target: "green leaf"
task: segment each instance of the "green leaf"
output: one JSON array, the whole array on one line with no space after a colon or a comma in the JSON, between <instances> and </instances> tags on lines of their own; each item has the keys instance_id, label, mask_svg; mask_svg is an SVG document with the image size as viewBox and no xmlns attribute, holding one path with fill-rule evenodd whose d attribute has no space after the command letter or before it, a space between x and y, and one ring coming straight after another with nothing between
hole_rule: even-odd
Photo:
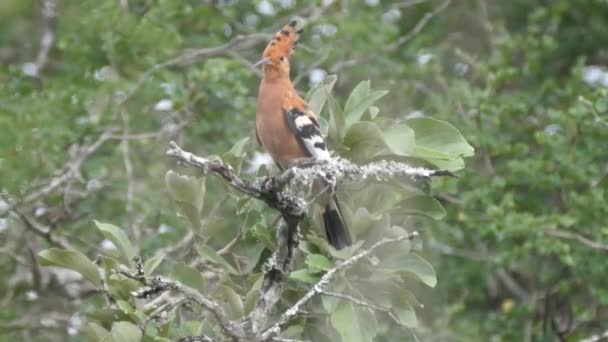
<instances>
[{"instance_id":1,"label":"green leaf","mask_svg":"<svg viewBox=\"0 0 608 342\"><path fill-rule=\"evenodd\" d=\"M129 314L133 313L134 312L134 308L132 307L130 303L124 300L118 300L117 299L116 304L120 310L121 309L124 313Z\"/></svg>"},{"instance_id":2,"label":"green leaf","mask_svg":"<svg viewBox=\"0 0 608 342\"><path fill-rule=\"evenodd\" d=\"M229 151L223 154L222 157L223 161L232 166L237 174L240 173L245 156L245 149L249 141L249 136L236 142Z\"/></svg>"},{"instance_id":3,"label":"green leaf","mask_svg":"<svg viewBox=\"0 0 608 342\"><path fill-rule=\"evenodd\" d=\"M413 129L415 133L417 145L422 146L454 156L458 156L469 157L474 155L474 149L466 140L462 135L459 130L452 125L444 121L426 117L411 118L406 121L407 125Z\"/></svg>"},{"instance_id":4,"label":"green leaf","mask_svg":"<svg viewBox=\"0 0 608 342\"><path fill-rule=\"evenodd\" d=\"M169 191L169 193L174 200L181 203L186 203L191 205L199 211L203 208L204 183L202 180L192 176L182 175L170 169L165 175L165 182Z\"/></svg>"},{"instance_id":5,"label":"green leaf","mask_svg":"<svg viewBox=\"0 0 608 342\"><path fill-rule=\"evenodd\" d=\"M309 269L313 272L318 272L327 271L333 268L332 262L326 257L324 255L318 254L311 254L307 256L306 263L309 267Z\"/></svg>"},{"instance_id":6,"label":"green leaf","mask_svg":"<svg viewBox=\"0 0 608 342\"><path fill-rule=\"evenodd\" d=\"M109 336L110 332L98 324L93 322L89 322L83 330L83 333L87 342L97 342L101 341L108 336Z\"/></svg>"},{"instance_id":7,"label":"green leaf","mask_svg":"<svg viewBox=\"0 0 608 342\"><path fill-rule=\"evenodd\" d=\"M177 280L183 284L203 292L206 290L205 285L205 281L200 272L196 269L187 265L183 262L177 262L173 267L171 273L171 277Z\"/></svg>"},{"instance_id":8,"label":"green leaf","mask_svg":"<svg viewBox=\"0 0 608 342\"><path fill-rule=\"evenodd\" d=\"M365 81L362 81L353 89L348 98L345 104L344 110L347 112L352 111L355 106L362 101L362 99L369 95L371 86L371 82L369 80Z\"/></svg>"},{"instance_id":9,"label":"green leaf","mask_svg":"<svg viewBox=\"0 0 608 342\"><path fill-rule=\"evenodd\" d=\"M383 138L383 131L374 123L365 121L361 121L353 124L348 130L344 137L343 144L350 149L344 153L345 157L349 158L356 161L368 161L382 152L387 150L387 145Z\"/></svg>"},{"instance_id":10,"label":"green leaf","mask_svg":"<svg viewBox=\"0 0 608 342\"><path fill-rule=\"evenodd\" d=\"M227 306L228 310L227 311L229 318L235 320L243 317L244 313L244 305L241 296L233 290L230 286L223 285L218 288L221 298L228 304Z\"/></svg>"},{"instance_id":11,"label":"green leaf","mask_svg":"<svg viewBox=\"0 0 608 342\"><path fill-rule=\"evenodd\" d=\"M411 305L407 303L400 304L400 305L394 302L391 310L399 322L399 323L403 325L411 328L416 327L418 323L415 311Z\"/></svg>"},{"instance_id":12,"label":"green leaf","mask_svg":"<svg viewBox=\"0 0 608 342\"><path fill-rule=\"evenodd\" d=\"M38 255L38 259L41 266L57 266L73 270L79 273L98 287L101 285L101 278L97 266L90 261L85 255L77 251L52 248L42 251Z\"/></svg>"},{"instance_id":13,"label":"green leaf","mask_svg":"<svg viewBox=\"0 0 608 342\"><path fill-rule=\"evenodd\" d=\"M113 242L120 252L124 263L130 266L136 254L135 249L132 245L127 236L123 230L113 225L105 223L102 223L98 221L94 221L95 224L100 231L101 231L105 238Z\"/></svg>"},{"instance_id":14,"label":"green leaf","mask_svg":"<svg viewBox=\"0 0 608 342\"><path fill-rule=\"evenodd\" d=\"M316 283L320 278L319 276L314 274L315 273L311 273L309 269L305 268L306 269L302 269L291 272L289 276L290 279L312 284Z\"/></svg>"},{"instance_id":15,"label":"green leaf","mask_svg":"<svg viewBox=\"0 0 608 342\"><path fill-rule=\"evenodd\" d=\"M264 278L262 275L256 277L257 278L247 293L246 293L243 305L244 314L248 314L252 311L256 304L260 296L260 292Z\"/></svg>"},{"instance_id":16,"label":"green leaf","mask_svg":"<svg viewBox=\"0 0 608 342\"><path fill-rule=\"evenodd\" d=\"M213 249L206 245L200 245L196 247L197 252L202 259L209 261L222 267L228 271L233 274L239 274L239 272L229 263Z\"/></svg>"},{"instance_id":17,"label":"green leaf","mask_svg":"<svg viewBox=\"0 0 608 342\"><path fill-rule=\"evenodd\" d=\"M377 333L377 322L375 317L369 309L356 306L352 303L347 301L342 301L332 313L330 319L333 327L339 332L342 337L342 341L355 342L372 342Z\"/></svg>"},{"instance_id":18,"label":"green leaf","mask_svg":"<svg viewBox=\"0 0 608 342\"><path fill-rule=\"evenodd\" d=\"M144 271L147 276L151 275L157 267L161 264L164 259L166 255L165 253L160 253L147 260L144 264Z\"/></svg>"},{"instance_id":19,"label":"green leaf","mask_svg":"<svg viewBox=\"0 0 608 342\"><path fill-rule=\"evenodd\" d=\"M323 81L323 82L310 90L306 97L308 105L313 112L319 116L321 115L324 106L327 100L327 94L331 92L337 80L337 75L328 75Z\"/></svg>"},{"instance_id":20,"label":"green leaf","mask_svg":"<svg viewBox=\"0 0 608 342\"><path fill-rule=\"evenodd\" d=\"M430 287L435 287L437 283L437 279L435 271L430 263L421 257L415 254L408 254L402 261L397 270L406 271L414 275L419 279L425 284Z\"/></svg>"},{"instance_id":21,"label":"green leaf","mask_svg":"<svg viewBox=\"0 0 608 342\"><path fill-rule=\"evenodd\" d=\"M353 223L351 227L352 231L358 236L363 236L370 230L382 230L388 228L390 221L390 216L379 213L370 213L367 208L358 208L352 216L352 221Z\"/></svg>"},{"instance_id":22,"label":"green leaf","mask_svg":"<svg viewBox=\"0 0 608 342\"><path fill-rule=\"evenodd\" d=\"M237 259L246 260L246 266L241 268L241 272L244 274L248 274L252 272L256 265L259 263L262 253L265 249L264 245L253 239L248 239L238 244L233 250L233 253Z\"/></svg>"},{"instance_id":23,"label":"green leaf","mask_svg":"<svg viewBox=\"0 0 608 342\"><path fill-rule=\"evenodd\" d=\"M353 91L348 99L344 109L345 121L345 125L346 129L360 120L363 114L378 100L387 94L389 92L385 90L374 91L370 93L369 86L370 88L369 81L365 81L360 83Z\"/></svg>"},{"instance_id":24,"label":"green leaf","mask_svg":"<svg viewBox=\"0 0 608 342\"><path fill-rule=\"evenodd\" d=\"M142 338L142 332L138 327L131 323L126 321L117 322L112 325L112 329L110 333L113 341L118 342L118 341L123 342L140 342Z\"/></svg>"},{"instance_id":25,"label":"green leaf","mask_svg":"<svg viewBox=\"0 0 608 342\"><path fill-rule=\"evenodd\" d=\"M334 142L335 148L340 147L342 142L342 139L344 135L345 124L344 111L334 97L326 89L326 95L329 108L330 117L329 122L328 137Z\"/></svg>"},{"instance_id":26,"label":"green leaf","mask_svg":"<svg viewBox=\"0 0 608 342\"><path fill-rule=\"evenodd\" d=\"M456 171L464 166L462 157L469 157L474 155L474 148L467 142L458 129L446 122L425 117L406 120L406 124L414 130L416 147L415 152L416 156L424 159L438 166L452 171Z\"/></svg>"},{"instance_id":27,"label":"green leaf","mask_svg":"<svg viewBox=\"0 0 608 342\"><path fill-rule=\"evenodd\" d=\"M414 152L416 144L415 141L415 134L413 130L408 126L404 124L395 124L397 125L392 125L385 129L382 136L390 152L396 155L403 156L412 156Z\"/></svg>"},{"instance_id":28,"label":"green leaf","mask_svg":"<svg viewBox=\"0 0 608 342\"><path fill-rule=\"evenodd\" d=\"M416 214L426 216L432 218L436 220L440 220L444 217L446 213L443 207L440 202L431 196L427 195L414 195L402 201L395 207L394 211L403 212L410 214Z\"/></svg>"},{"instance_id":29,"label":"green leaf","mask_svg":"<svg viewBox=\"0 0 608 342\"><path fill-rule=\"evenodd\" d=\"M165 175L165 183L170 195L179 206L183 213L188 219L196 230L200 230L202 228L200 220L200 214L202 210L204 202L205 186L205 178L197 179L199 178L183 175L170 170Z\"/></svg>"}]
</instances>

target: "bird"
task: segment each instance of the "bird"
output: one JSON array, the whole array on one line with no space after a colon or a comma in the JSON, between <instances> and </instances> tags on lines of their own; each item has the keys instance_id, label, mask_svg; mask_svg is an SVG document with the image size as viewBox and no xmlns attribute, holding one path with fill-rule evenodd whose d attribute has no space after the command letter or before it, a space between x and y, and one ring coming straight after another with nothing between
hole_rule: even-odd
<instances>
[{"instance_id":1,"label":"bird","mask_svg":"<svg viewBox=\"0 0 608 342\"><path fill-rule=\"evenodd\" d=\"M257 105L255 125L257 140L266 152L270 154L276 165L283 171L299 161L311 159L321 161L332 159L322 136L316 115L307 104L297 93L290 79L290 59L293 54L302 30L296 30L297 22L292 21L275 34L264 50L261 59L256 65L262 67L262 79L260 84ZM334 188L330 186L325 186L329 191L324 196L320 196L317 200L323 207L322 216L327 240L336 250L352 245L352 240L347 226Z\"/></svg>"}]
</instances>

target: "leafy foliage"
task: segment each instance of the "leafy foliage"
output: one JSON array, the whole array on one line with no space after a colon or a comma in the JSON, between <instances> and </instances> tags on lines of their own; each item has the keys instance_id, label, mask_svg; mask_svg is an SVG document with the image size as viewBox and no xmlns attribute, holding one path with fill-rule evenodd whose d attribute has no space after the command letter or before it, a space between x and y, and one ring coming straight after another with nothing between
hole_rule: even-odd
<instances>
[{"instance_id":1,"label":"leafy foliage","mask_svg":"<svg viewBox=\"0 0 608 342\"><path fill-rule=\"evenodd\" d=\"M418 327L404 332L388 314L371 315L337 298L323 296L310 305L324 314L338 307L341 317L309 316L288 329L285 336L310 336L312 340L338 340L345 327L334 328L333 322L363 322L366 330L352 339L375 334L378 341L399 340L414 333L420 340L507 340L578 339L605 331L607 300L605 273L606 106L606 2L602 0L452 1L439 13L443 0L388 2L325 1L317 3L283 1L233 2L165 1L58 1L54 41L39 77L31 76L32 64L37 61L43 29L40 1L3 0L0 5L0 273L0 339L79 341L128 336L144 317L128 292L137 285L112 271L131 263L127 238L135 254L143 256L147 273L168 275L222 299L234 315L250 311L261 286L260 267L275 247L271 216L260 202L238 196L219 182L168 165L163 154L170 138L200 155L218 154L248 178L266 173L249 163L253 148L252 124L258 80L248 61L257 61L265 39L254 36L244 45L167 65L162 64L189 51L218 47L241 35L273 31L294 15L309 19L292 71L298 90L312 88L307 96L333 149L340 155L359 162L388 158L429 167L460 169L472 151L464 138L475 147L475 156L457 178L435 181L431 197L427 185L402 179L382 184L371 181L340 186L359 249L393 231L393 226L428 228L428 217L445 220L424 233L425 249L407 254L412 245L384 252L374 265L364 264L348 273L358 277L352 295L389 308L401 325ZM348 257L352 250L333 251L324 243L313 214L284 305L288 305L331 264ZM213 320L196 321L191 311L167 317L172 323L144 333L179 337L212 328ZM106 308L104 296L89 294L104 280L119 300L115 309ZM57 187L8 213L4 209L51 184ZM370 271L399 276L369 285ZM93 219L120 227L103 233L94 227ZM241 230L243 238L231 249L221 252ZM416 254L436 267L436 276L420 260ZM98 147L95 143L109 129L111 134ZM75 163L93 146L97 146L80 164ZM351 290L339 282L333 292ZM69 267L38 267L38 263ZM65 183L52 182L67 174ZM400 266L415 268L418 276ZM455 126L464 134L452 134Z\"/></svg>"},{"instance_id":2,"label":"leafy foliage","mask_svg":"<svg viewBox=\"0 0 608 342\"><path fill-rule=\"evenodd\" d=\"M236 218L243 223L240 234L246 237L232 244L233 252L218 252L215 247L220 243L199 221L206 190L196 178L168 171L165 178L168 191L192 224L194 249L199 253L194 266L178 261L171 264L171 276L182 283L220 300L230 319L236 320L242 318L258 290L263 262L260 255L273 251L258 242L259 230L269 231L273 229L266 219L267 213L256 206L242 206ZM318 281L323 273L333 268L336 261L350 257L357 249L368 246L383 237L403 233L401 226L409 227L410 214L420 214L432 217L443 210L440 204L423 189L412 184L409 191L402 189L388 193L385 185L360 181L355 185L362 190L351 196L350 204L343 209L351 212L357 207L358 222L366 219L360 215L371 217L364 226L353 220L356 237L360 242L345 250L335 251L316 231L322 222L309 225L306 242L302 244L300 260L296 262L294 275L289 289L290 299L303 296L304 284ZM106 334L115 340L140 338L141 331L132 327L141 327L144 336L174 339L184 332L184 327L199 327L192 332L200 332L200 317L213 317L199 308L193 311L198 313L193 315L176 307L169 317L157 317L155 311L139 305L132 295L135 285L129 277L121 274L120 270L133 268L134 247L122 230L110 224L95 222L99 231L117 247L117 255L104 255L103 280L99 279L99 273L94 265L78 252L49 250L39 253L46 263L68 268L79 272L99 288L104 283L125 320L94 320L103 327L113 327ZM435 271L429 263L411 251L410 242L405 242L389 251L383 251L375 260L357 265L356 269L346 273L333 286L342 292L376 306L375 297L386 295L399 297L399 292L408 286L404 279L415 279L433 288L437 282ZM331 326L345 341L370 341L377 335L383 335L399 326L416 327L414 306L418 304L412 294L409 299L381 302L391 314L395 324L378 329L376 321L385 319L385 311L375 314L367 308L344 300L322 298L327 312L327 326ZM363 82L353 90L342 113L347 118L362 118L368 112L373 101L368 101L369 94L380 94L369 90L369 82ZM461 149L451 146L454 141L469 146L457 130L453 128L449 133L443 132L446 145L435 141L433 148L448 162L461 158ZM437 120L407 126L409 121L399 127L414 136L413 143L417 140L417 132L422 132L422 139L436 128L440 129L447 124ZM341 120L335 130L346 132L346 137L358 125L365 123L375 126L380 116L370 121L356 121ZM388 158L400 157L385 146L378 145L376 150L366 147L373 155ZM243 142L238 142L231 150L234 162L239 166L244 156L236 151L243 150ZM327 99L320 102L337 103L325 84L310 91L314 95L321 87ZM203 331L208 335L220 335L220 330L210 321ZM343 150L354 155L360 154L356 146L342 142ZM370 293L386 283L391 285L386 294ZM409 156L421 160L427 156L427 151L418 154L413 147ZM250 200L244 195L231 193L232 201L241 202ZM200 267L213 269L213 279L206 279ZM370 212L365 209L373 198L379 210ZM94 335L101 329L96 325L89 325L87 334ZM154 269L159 262L152 260L145 269ZM61 257L69 252L79 257L69 258ZM145 323L150 320L157 320L156 327ZM288 307L293 304L288 300L280 306ZM352 329L352 322L359 322L357 330ZM301 323L304 328L310 323L304 318ZM398 135L393 131L390 136L397 141ZM251 216L256 216L256 221L247 220ZM272 243L272 238L267 236L265 240ZM409 214L392 215L392 212ZM363 136L362 140L374 137ZM105 311L107 306L98 309ZM390 212L381 208L390 208ZM312 324L319 324L318 319Z\"/></svg>"}]
</instances>

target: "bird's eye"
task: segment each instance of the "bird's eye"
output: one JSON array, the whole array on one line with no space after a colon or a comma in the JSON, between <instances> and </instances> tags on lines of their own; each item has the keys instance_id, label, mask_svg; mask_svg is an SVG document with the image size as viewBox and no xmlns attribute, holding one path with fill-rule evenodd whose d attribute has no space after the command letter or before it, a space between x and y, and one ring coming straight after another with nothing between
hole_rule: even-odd
<instances>
[{"instance_id":1,"label":"bird's eye","mask_svg":"<svg viewBox=\"0 0 608 342\"><path fill-rule=\"evenodd\" d=\"M281 58L280 56L280 60L282 63L285 59L285 58L283 55Z\"/></svg>"}]
</instances>

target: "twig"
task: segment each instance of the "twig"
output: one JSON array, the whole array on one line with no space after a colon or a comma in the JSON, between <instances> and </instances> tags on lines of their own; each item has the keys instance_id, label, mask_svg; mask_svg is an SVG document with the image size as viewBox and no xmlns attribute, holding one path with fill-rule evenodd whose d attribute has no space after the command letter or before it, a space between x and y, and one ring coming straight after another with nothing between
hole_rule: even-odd
<instances>
[{"instance_id":1,"label":"twig","mask_svg":"<svg viewBox=\"0 0 608 342\"><path fill-rule=\"evenodd\" d=\"M596 342L606 338L608 338L608 330L607 330L602 333L590 336L584 339L580 340L580 342Z\"/></svg>"},{"instance_id":2,"label":"twig","mask_svg":"<svg viewBox=\"0 0 608 342\"><path fill-rule=\"evenodd\" d=\"M276 337L272 339L272 341L277 342L311 342L308 340L302 340L286 338Z\"/></svg>"},{"instance_id":3,"label":"twig","mask_svg":"<svg viewBox=\"0 0 608 342\"><path fill-rule=\"evenodd\" d=\"M366 302L358 299L349 295L332 292L327 291L323 291L319 294L329 296L349 301L354 303L355 304L375 310L386 312L390 312L390 308L383 307L378 305Z\"/></svg>"},{"instance_id":4,"label":"twig","mask_svg":"<svg viewBox=\"0 0 608 342\"><path fill-rule=\"evenodd\" d=\"M236 236L222 248L216 252L220 255L225 255L229 254L237 243L242 239L243 235L244 227L246 220L243 220L243 221L239 227L239 229Z\"/></svg>"},{"instance_id":5,"label":"twig","mask_svg":"<svg viewBox=\"0 0 608 342\"><path fill-rule=\"evenodd\" d=\"M451 2L451 0L446 0L432 11L425 14L422 18L409 33L392 43L387 46L387 50L392 50L401 46L409 41L422 31L424 28L432 18L441 12L446 9Z\"/></svg>"},{"instance_id":6,"label":"twig","mask_svg":"<svg viewBox=\"0 0 608 342\"><path fill-rule=\"evenodd\" d=\"M263 341L272 339L279 334L288 323L300 313L305 305L314 297L319 294L324 292L326 288L335 278L339 273L349 268L381 247L388 244L400 242L406 240L412 240L420 235L415 231L396 238L387 238L379 241L366 250L363 251L342 262L324 274L322 278L296 303L282 314L276 323L266 330L261 337Z\"/></svg>"},{"instance_id":7,"label":"twig","mask_svg":"<svg viewBox=\"0 0 608 342\"><path fill-rule=\"evenodd\" d=\"M126 195L125 196L126 202L127 226L131 228L134 234L134 237L137 243L140 243L141 235L138 229L134 226L133 211L134 185L133 168L130 157L129 139L124 138L129 135L129 118L126 111L122 109L121 114L123 128L123 138L121 144L121 147L127 183Z\"/></svg>"},{"instance_id":8,"label":"twig","mask_svg":"<svg viewBox=\"0 0 608 342\"><path fill-rule=\"evenodd\" d=\"M511 293L515 295L520 301L525 302L530 302L531 295L519 284L517 282L504 268L499 268L496 272L497 277L498 277Z\"/></svg>"},{"instance_id":9,"label":"twig","mask_svg":"<svg viewBox=\"0 0 608 342\"><path fill-rule=\"evenodd\" d=\"M420 4L429 1L427 0L410 0L395 4L394 6L398 8L405 8Z\"/></svg>"},{"instance_id":10,"label":"twig","mask_svg":"<svg viewBox=\"0 0 608 342\"><path fill-rule=\"evenodd\" d=\"M205 335L197 335L199 336L194 336L182 337L177 339L176 342L214 342L215 340Z\"/></svg>"},{"instance_id":11,"label":"twig","mask_svg":"<svg viewBox=\"0 0 608 342\"><path fill-rule=\"evenodd\" d=\"M34 64L34 68L31 75L34 77L39 78L48 61L48 56L55 40L55 34L54 30L55 20L57 15L56 10L57 8L55 0L41 0L41 28L42 34L40 40L40 48L36 60Z\"/></svg>"},{"instance_id":12,"label":"twig","mask_svg":"<svg viewBox=\"0 0 608 342\"><path fill-rule=\"evenodd\" d=\"M214 301L208 298L197 290L170 279L162 277L155 277L150 279L144 274L142 262L140 258L135 258L136 272L132 273L121 269L118 273L135 280L139 281L143 286L132 293L133 297L144 299L155 297L166 292L170 292L179 296L186 300L192 301L200 305L213 315L226 335L238 340L243 338L244 332L240 325L229 320L221 305Z\"/></svg>"},{"instance_id":13,"label":"twig","mask_svg":"<svg viewBox=\"0 0 608 342\"><path fill-rule=\"evenodd\" d=\"M44 186L37 190L32 191L19 201L16 201L1 209L0 210L0 216L2 216L16 208L32 203L43 197L45 197L61 186L75 177L80 176L80 169L83 163L107 141L109 141L111 130L107 130L101 134L95 142L90 145L82 147L80 150L80 154L66 163L62 170L61 174L48 180Z\"/></svg>"},{"instance_id":14,"label":"twig","mask_svg":"<svg viewBox=\"0 0 608 342\"><path fill-rule=\"evenodd\" d=\"M248 35L240 35L225 44L215 47L189 50L180 55L169 60L155 65L142 74L136 83L118 103L119 107L131 99L139 90L148 79L157 72L165 68L181 64L191 64L196 62L203 57L214 57L228 53L232 49L247 49L259 43L259 42L268 40L272 38L272 35L266 34L255 33Z\"/></svg>"},{"instance_id":15,"label":"twig","mask_svg":"<svg viewBox=\"0 0 608 342\"><path fill-rule=\"evenodd\" d=\"M324 291L320 294L346 300L360 306L366 307L370 309L380 311L386 313L395 323L399 325L404 325L400 321L391 310L390 308L384 307L374 304L363 301L351 296L343 294L332 292Z\"/></svg>"},{"instance_id":16,"label":"twig","mask_svg":"<svg viewBox=\"0 0 608 342\"><path fill-rule=\"evenodd\" d=\"M571 233L563 230L557 229L547 229L545 232L549 235L555 237L564 239L573 240L577 241L586 246L595 250L608 251L608 245L603 244L589 239L581 235L575 233Z\"/></svg>"},{"instance_id":17,"label":"twig","mask_svg":"<svg viewBox=\"0 0 608 342\"><path fill-rule=\"evenodd\" d=\"M19 210L15 209L14 211L20 218L27 228L34 233L42 237L47 240L50 244L63 249L73 249L70 243L66 240L53 234L53 230L51 228L42 225L34 219L23 213Z\"/></svg>"}]
</instances>

